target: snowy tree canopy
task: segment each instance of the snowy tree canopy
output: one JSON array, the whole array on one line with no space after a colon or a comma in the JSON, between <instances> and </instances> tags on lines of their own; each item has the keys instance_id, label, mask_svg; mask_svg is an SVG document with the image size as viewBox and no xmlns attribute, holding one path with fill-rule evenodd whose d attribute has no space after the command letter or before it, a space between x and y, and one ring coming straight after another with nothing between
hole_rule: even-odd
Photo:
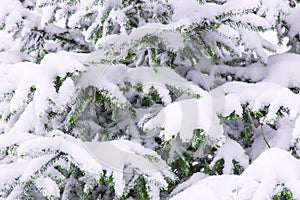
<instances>
[{"instance_id":1,"label":"snowy tree canopy","mask_svg":"<svg viewBox=\"0 0 300 200\"><path fill-rule=\"evenodd\" d=\"M11 199L197 199L300 199L300 93L300 35L300 5L299 1L287 0L122 0L1 0L0 11L0 199ZM270 34L277 35L271 40Z\"/></svg>"}]
</instances>

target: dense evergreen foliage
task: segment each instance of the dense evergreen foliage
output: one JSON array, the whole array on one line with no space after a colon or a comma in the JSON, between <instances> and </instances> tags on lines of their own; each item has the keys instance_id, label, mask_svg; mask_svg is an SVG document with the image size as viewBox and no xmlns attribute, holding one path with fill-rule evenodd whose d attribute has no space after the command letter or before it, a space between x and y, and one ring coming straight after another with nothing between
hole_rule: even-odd
<instances>
[{"instance_id":1,"label":"dense evergreen foliage","mask_svg":"<svg viewBox=\"0 0 300 200\"><path fill-rule=\"evenodd\" d=\"M300 16L300 5L292 0L168 0L1 0L0 11L0 136L0 197L6 199L266 199L287 199L300 198L299 186L300 156L299 146L300 130L300 75L298 67L300 60L300 27L297 22ZM285 53L277 53L280 45L288 47ZM264 35L276 34L277 43Z\"/></svg>"}]
</instances>

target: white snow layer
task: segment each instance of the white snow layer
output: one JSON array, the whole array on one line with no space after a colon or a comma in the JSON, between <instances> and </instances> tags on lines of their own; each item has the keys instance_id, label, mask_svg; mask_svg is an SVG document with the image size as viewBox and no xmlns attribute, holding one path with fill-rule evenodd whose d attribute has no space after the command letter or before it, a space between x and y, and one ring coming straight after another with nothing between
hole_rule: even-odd
<instances>
[{"instance_id":1,"label":"white snow layer","mask_svg":"<svg viewBox=\"0 0 300 200\"><path fill-rule=\"evenodd\" d=\"M150 182L154 183L160 187L167 187L166 177L172 179L176 179L168 166L155 151L146 148L140 144L129 141L123 140L104 142L86 142L84 143L80 140L76 139L57 130L51 132L51 137L36 136L28 133L18 134L17 141L10 138L15 138L17 134L5 134L0 136L0 148L4 149L16 144L16 153L20 159L17 163L9 164L0 164L0 168L4 169L10 166L14 166L12 171L5 170L5 174L1 175L0 185L6 186L8 182L13 181L15 177L19 177L20 183L25 183L31 179L34 174L57 155L57 152L62 152L68 155L69 159L79 165L83 170L96 175L101 173L103 169L107 170L108 174L112 173L113 177L116 182L115 189L117 195L121 195L125 187L125 181L124 174L128 173L132 173L132 169L137 169L141 173L147 176ZM36 184L38 184L40 190L46 195L50 195L59 196L55 182L49 178L45 179L37 180ZM125 170L130 166L132 168L127 171ZM40 155L42 151L46 154Z\"/></svg>"},{"instance_id":2,"label":"white snow layer","mask_svg":"<svg viewBox=\"0 0 300 200\"><path fill-rule=\"evenodd\" d=\"M224 165L223 174L232 174L234 166L232 161L234 160L238 162L239 162L240 165L245 168L249 165L249 159L247 155L246 156L245 151L240 144L239 145L236 141L229 139L227 139L225 143L217 150L216 155L211 163L211 166L213 166L216 162L217 161L221 159L224 159Z\"/></svg>"},{"instance_id":3,"label":"white snow layer","mask_svg":"<svg viewBox=\"0 0 300 200\"><path fill-rule=\"evenodd\" d=\"M179 133L180 137L183 141L189 141L193 136L193 129L201 129L209 136L214 138L218 138L222 136L223 132L223 128L220 124L219 120L214 109L212 99L210 95L205 96L198 99L187 99L172 103L167 106L159 112L156 116L145 123L143 128L145 131L149 131L154 130L158 128L162 128L164 129L160 132L160 136L167 140L168 140L175 136Z\"/></svg>"},{"instance_id":4,"label":"white snow layer","mask_svg":"<svg viewBox=\"0 0 300 200\"><path fill-rule=\"evenodd\" d=\"M174 180L174 175L170 172L170 168L160 157L156 152L151 150L144 147L140 144L129 141L123 140L115 140L117 141L101 142L86 142L84 143L87 150L93 157L96 160L106 169L113 172L112 174L115 184L115 190L118 196L123 193L125 186L124 172L127 173L131 173L132 168L137 169L142 173L148 176L150 182L152 181L161 186L159 187L167 187L167 183L163 177L168 177ZM129 166L131 166L128 171L125 169Z\"/></svg>"},{"instance_id":5,"label":"white snow layer","mask_svg":"<svg viewBox=\"0 0 300 200\"><path fill-rule=\"evenodd\" d=\"M289 152L276 148L271 148L262 153L240 176L234 175L230 175L212 176L201 180L190 187L171 198L171 200L179 200L188 198L192 200L205 199L214 200L223 199L227 200L234 199L269 199L277 187L282 184L283 184L292 191L294 199L300 198L300 192L298 187L300 183L300 161L292 156Z\"/></svg>"},{"instance_id":6,"label":"white snow layer","mask_svg":"<svg viewBox=\"0 0 300 200\"><path fill-rule=\"evenodd\" d=\"M287 16L287 21L290 27L291 35L293 36L299 34L300 30L300 25L298 21L298 20L300 17L300 5L298 4L296 4L296 8L292 10L291 14Z\"/></svg>"},{"instance_id":7,"label":"white snow layer","mask_svg":"<svg viewBox=\"0 0 300 200\"><path fill-rule=\"evenodd\" d=\"M60 109L68 103L69 103L75 92L73 80L69 78L66 79L61 86L58 92L56 92L54 82L57 76L65 77L67 73L75 73L84 69L83 63L87 55L82 54L68 53L63 51L55 54L47 54L41 62L41 64L36 64L28 62L22 62L14 64L4 64L0 65L0 79L3 81L0 86L0 96L5 99L3 100L2 105L9 99L9 106L2 107L2 120L14 113L17 113L6 123L0 128L12 132L24 132L36 129L38 131L43 119L44 115L51 105L49 105L49 101L51 101L55 104L53 109ZM35 90L32 97L32 101L28 102L29 98L29 94L31 90ZM5 96L10 96L6 101Z\"/></svg>"},{"instance_id":8,"label":"white snow layer","mask_svg":"<svg viewBox=\"0 0 300 200\"><path fill-rule=\"evenodd\" d=\"M59 198L60 196L60 192L59 187L55 181L48 177L41 177L43 178L38 178L35 182L35 183L40 191L41 191L44 196L54 198Z\"/></svg>"},{"instance_id":9,"label":"white snow layer","mask_svg":"<svg viewBox=\"0 0 300 200\"><path fill-rule=\"evenodd\" d=\"M124 87L127 82L131 83L133 85L142 84L143 92L148 93L151 87L155 88L165 105L171 103L171 98L169 92L168 86L176 87L177 89L194 94L205 95L208 93L180 76L173 70L169 68L165 67L159 67L156 72L153 68L147 67L128 68L124 65L108 65L100 64L98 65L90 66L87 70L82 76L79 83L79 87L95 86L100 90L107 90L112 97L116 97L120 103L126 103L126 99L123 94L120 90L120 87Z\"/></svg>"}]
</instances>

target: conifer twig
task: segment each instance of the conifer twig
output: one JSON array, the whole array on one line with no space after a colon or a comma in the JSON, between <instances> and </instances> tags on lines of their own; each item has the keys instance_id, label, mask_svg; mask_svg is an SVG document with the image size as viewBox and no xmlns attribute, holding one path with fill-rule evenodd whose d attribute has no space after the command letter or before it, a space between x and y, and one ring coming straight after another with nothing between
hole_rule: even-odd
<instances>
[{"instance_id":1,"label":"conifer twig","mask_svg":"<svg viewBox=\"0 0 300 200\"><path fill-rule=\"evenodd\" d=\"M260 124L261 135L262 135L264 141L266 144L268 148L272 148L271 147L267 140L263 131L263 128L261 123Z\"/></svg>"}]
</instances>

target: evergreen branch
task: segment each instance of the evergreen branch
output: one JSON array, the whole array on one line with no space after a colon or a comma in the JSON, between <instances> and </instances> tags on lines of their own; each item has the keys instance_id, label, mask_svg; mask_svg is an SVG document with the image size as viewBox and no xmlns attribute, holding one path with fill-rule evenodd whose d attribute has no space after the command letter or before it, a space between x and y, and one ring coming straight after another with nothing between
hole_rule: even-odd
<instances>
[{"instance_id":1,"label":"evergreen branch","mask_svg":"<svg viewBox=\"0 0 300 200\"><path fill-rule=\"evenodd\" d=\"M266 144L268 148L272 148L271 147L267 140L263 131L262 123L260 123L260 128L261 134L263 138L263 139Z\"/></svg>"}]
</instances>

